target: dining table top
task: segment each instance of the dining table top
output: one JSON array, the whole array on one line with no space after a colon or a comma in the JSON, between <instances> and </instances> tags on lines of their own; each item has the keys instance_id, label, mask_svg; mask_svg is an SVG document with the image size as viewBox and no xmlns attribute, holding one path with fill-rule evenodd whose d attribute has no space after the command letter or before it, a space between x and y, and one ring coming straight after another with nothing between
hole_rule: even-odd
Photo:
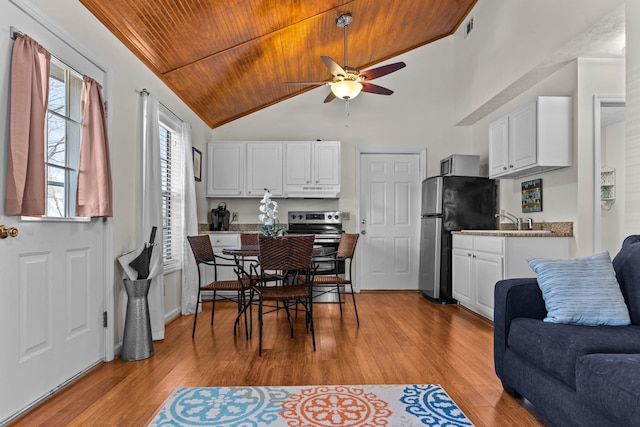
<instances>
[{"instance_id":1,"label":"dining table top","mask_svg":"<svg viewBox=\"0 0 640 427\"><path fill-rule=\"evenodd\" d=\"M244 257L259 256L260 251L259 249L259 245L243 245L238 248L222 248L222 254L238 257ZM313 254L316 255L321 252L322 246L318 245L313 245Z\"/></svg>"}]
</instances>

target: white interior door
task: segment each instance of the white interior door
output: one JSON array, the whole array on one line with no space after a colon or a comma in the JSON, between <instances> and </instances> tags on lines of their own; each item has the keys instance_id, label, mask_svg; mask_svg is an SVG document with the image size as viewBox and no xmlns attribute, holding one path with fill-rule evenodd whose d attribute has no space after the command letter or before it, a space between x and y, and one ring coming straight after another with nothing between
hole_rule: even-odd
<instances>
[{"instance_id":1,"label":"white interior door","mask_svg":"<svg viewBox=\"0 0 640 427\"><path fill-rule=\"evenodd\" d=\"M416 154L362 153L360 157L360 220L359 229L361 236L359 243L358 274L359 289L374 290L418 290L418 270L420 227L420 155Z\"/></svg>"},{"instance_id":2,"label":"white interior door","mask_svg":"<svg viewBox=\"0 0 640 427\"><path fill-rule=\"evenodd\" d=\"M0 215L0 224L18 228L18 236L0 239L0 270L3 274L0 289L0 312L3 320L0 327L0 423L104 358L104 331L101 318L103 310L103 290L105 273L103 265L103 223L100 219L82 223L58 222L20 222L17 218ZM4 163L0 170L4 176Z\"/></svg>"}]
</instances>

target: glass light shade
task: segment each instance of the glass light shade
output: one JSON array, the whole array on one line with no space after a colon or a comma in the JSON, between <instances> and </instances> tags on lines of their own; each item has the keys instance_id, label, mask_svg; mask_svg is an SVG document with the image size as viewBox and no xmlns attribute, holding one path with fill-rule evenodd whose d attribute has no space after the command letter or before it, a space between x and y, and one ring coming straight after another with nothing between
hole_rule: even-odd
<instances>
[{"instance_id":1,"label":"glass light shade","mask_svg":"<svg viewBox=\"0 0 640 427\"><path fill-rule=\"evenodd\" d=\"M342 81L336 82L331 85L331 90L336 97L342 99L353 99L360 93L363 85L359 82L351 80L344 80Z\"/></svg>"}]
</instances>

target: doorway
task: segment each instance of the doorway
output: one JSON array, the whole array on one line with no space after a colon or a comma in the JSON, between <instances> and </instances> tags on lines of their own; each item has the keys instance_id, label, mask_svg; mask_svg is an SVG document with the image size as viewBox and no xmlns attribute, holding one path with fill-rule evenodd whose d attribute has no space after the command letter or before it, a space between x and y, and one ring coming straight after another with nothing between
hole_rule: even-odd
<instances>
[{"instance_id":1,"label":"doorway","mask_svg":"<svg viewBox=\"0 0 640 427\"><path fill-rule=\"evenodd\" d=\"M418 290L419 241L420 233L420 183L424 177L426 153L420 151L397 153L359 153L358 195L359 193L358 230L361 235L359 249L358 285L360 289L373 290Z\"/></svg>"},{"instance_id":2,"label":"doorway","mask_svg":"<svg viewBox=\"0 0 640 427\"><path fill-rule=\"evenodd\" d=\"M621 246L623 237L624 214L625 162L625 98L621 96L612 96L606 97L595 95L594 101L594 252L609 251L613 259Z\"/></svg>"}]
</instances>

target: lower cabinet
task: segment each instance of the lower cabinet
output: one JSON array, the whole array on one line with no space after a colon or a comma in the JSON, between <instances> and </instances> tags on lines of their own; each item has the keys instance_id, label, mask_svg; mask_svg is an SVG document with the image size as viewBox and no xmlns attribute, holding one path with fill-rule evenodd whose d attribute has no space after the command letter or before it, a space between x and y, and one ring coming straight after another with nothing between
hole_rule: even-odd
<instances>
[{"instance_id":1,"label":"lower cabinet","mask_svg":"<svg viewBox=\"0 0 640 427\"><path fill-rule=\"evenodd\" d=\"M240 235L235 233L215 233L209 235L213 249L215 254L229 258L229 256L223 254L222 251L225 248L240 248ZM231 280L237 277L232 267L218 267L218 280ZM211 282L215 280L215 273L214 268L203 264L201 267L202 272L204 275L203 280L207 283ZM209 292L205 294L213 294Z\"/></svg>"},{"instance_id":2,"label":"lower cabinet","mask_svg":"<svg viewBox=\"0 0 640 427\"><path fill-rule=\"evenodd\" d=\"M535 277L535 273L530 268L526 260L530 257L547 258L570 258L570 237L522 237L478 236L454 234L452 245L452 295L462 305L492 320L494 308L494 288L497 281L508 278L525 277Z\"/></svg>"}]
</instances>

